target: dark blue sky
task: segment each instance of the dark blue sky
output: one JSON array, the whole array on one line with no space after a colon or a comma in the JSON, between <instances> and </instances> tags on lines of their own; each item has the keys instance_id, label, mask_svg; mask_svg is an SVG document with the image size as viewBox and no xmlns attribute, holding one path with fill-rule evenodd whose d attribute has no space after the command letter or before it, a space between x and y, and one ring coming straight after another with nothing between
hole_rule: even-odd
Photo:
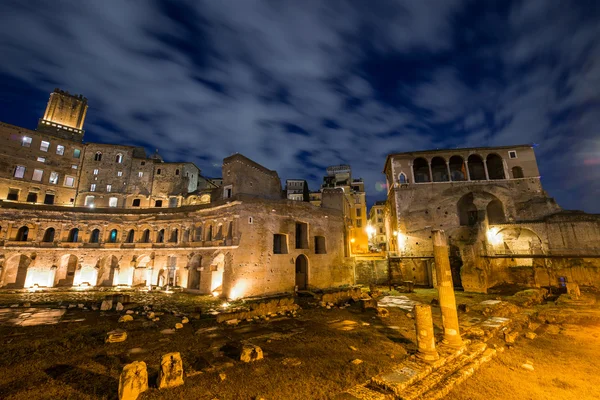
<instances>
[{"instance_id":1,"label":"dark blue sky","mask_svg":"<svg viewBox=\"0 0 600 400\"><path fill-rule=\"evenodd\" d=\"M143 145L150 151L157 147L168 161L194 160L207 176L220 175L221 159L237 151L274 170L284 178L306 178L316 190L327 165L351 163L355 176L364 178L371 203L386 196L376 190L387 153L437 148L470 147L535 143L545 189L565 208L600 213L600 2L592 0L464 1L459 0L295 1L213 0L201 1L38 1L4 0L0 4L0 120L34 129L54 86L88 96L90 107L86 124L86 140Z\"/></svg>"}]
</instances>

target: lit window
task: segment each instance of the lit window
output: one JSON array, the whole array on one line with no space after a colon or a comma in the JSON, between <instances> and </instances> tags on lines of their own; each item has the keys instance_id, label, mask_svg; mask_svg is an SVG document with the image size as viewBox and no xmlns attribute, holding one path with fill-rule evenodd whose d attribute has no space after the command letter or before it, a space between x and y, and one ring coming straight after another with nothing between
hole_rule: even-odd
<instances>
[{"instance_id":1,"label":"lit window","mask_svg":"<svg viewBox=\"0 0 600 400\"><path fill-rule=\"evenodd\" d=\"M141 177L139 178L143 177L143 172L141 171L138 172L138 177Z\"/></svg>"},{"instance_id":2,"label":"lit window","mask_svg":"<svg viewBox=\"0 0 600 400\"><path fill-rule=\"evenodd\" d=\"M57 155L62 155L64 154L64 150L65 150L64 146L60 145L57 145L56 152Z\"/></svg>"},{"instance_id":3,"label":"lit window","mask_svg":"<svg viewBox=\"0 0 600 400\"><path fill-rule=\"evenodd\" d=\"M112 187L109 183L107 186L106 184L106 190L107 192L111 192Z\"/></svg>"},{"instance_id":4,"label":"lit window","mask_svg":"<svg viewBox=\"0 0 600 400\"><path fill-rule=\"evenodd\" d=\"M46 152L48 151L50 144L49 142L45 141L41 141L40 150Z\"/></svg>"},{"instance_id":5,"label":"lit window","mask_svg":"<svg viewBox=\"0 0 600 400\"><path fill-rule=\"evenodd\" d=\"M122 175L122 171L118 171L117 174L118 177L121 177Z\"/></svg>"},{"instance_id":6,"label":"lit window","mask_svg":"<svg viewBox=\"0 0 600 400\"><path fill-rule=\"evenodd\" d=\"M66 175L64 181L64 186L71 187L75 186L74 185L75 178L72 176L70 176Z\"/></svg>"},{"instance_id":7,"label":"lit window","mask_svg":"<svg viewBox=\"0 0 600 400\"><path fill-rule=\"evenodd\" d=\"M78 169L78 166L74 164L70 167L73 169Z\"/></svg>"},{"instance_id":8,"label":"lit window","mask_svg":"<svg viewBox=\"0 0 600 400\"><path fill-rule=\"evenodd\" d=\"M84 205L87 206L93 206L94 204L94 202L95 196L90 195L85 197L85 201Z\"/></svg>"},{"instance_id":9,"label":"lit window","mask_svg":"<svg viewBox=\"0 0 600 400\"><path fill-rule=\"evenodd\" d=\"M37 157L37 161L40 162L45 163L46 159L45 157Z\"/></svg>"},{"instance_id":10,"label":"lit window","mask_svg":"<svg viewBox=\"0 0 600 400\"><path fill-rule=\"evenodd\" d=\"M23 178L24 176L25 170L26 170L25 166L17 166L15 169L14 177L17 178Z\"/></svg>"},{"instance_id":11,"label":"lit window","mask_svg":"<svg viewBox=\"0 0 600 400\"><path fill-rule=\"evenodd\" d=\"M122 163L123 159L123 155L119 153L120 154L117 154L116 158L116 162L118 163Z\"/></svg>"},{"instance_id":12,"label":"lit window","mask_svg":"<svg viewBox=\"0 0 600 400\"><path fill-rule=\"evenodd\" d=\"M509 154L509 158L512 159L516 159L517 157L517 152L515 151L509 151L508 154Z\"/></svg>"},{"instance_id":13,"label":"lit window","mask_svg":"<svg viewBox=\"0 0 600 400\"><path fill-rule=\"evenodd\" d=\"M51 172L49 180L49 184L56 184L58 183L58 179L59 175L57 172Z\"/></svg>"},{"instance_id":14,"label":"lit window","mask_svg":"<svg viewBox=\"0 0 600 400\"><path fill-rule=\"evenodd\" d=\"M43 174L43 170L39 169L35 169L33 175L32 180L37 181L41 181L42 179Z\"/></svg>"},{"instance_id":15,"label":"lit window","mask_svg":"<svg viewBox=\"0 0 600 400\"><path fill-rule=\"evenodd\" d=\"M30 147L32 142L32 138L30 137L24 136L22 139L22 146L25 147Z\"/></svg>"},{"instance_id":16,"label":"lit window","mask_svg":"<svg viewBox=\"0 0 600 400\"><path fill-rule=\"evenodd\" d=\"M96 152L95 157L94 155L94 160L97 161L101 161L102 157L102 153L100 152Z\"/></svg>"},{"instance_id":17,"label":"lit window","mask_svg":"<svg viewBox=\"0 0 600 400\"><path fill-rule=\"evenodd\" d=\"M98 169L94 169L93 171L93 175L98 175L99 170Z\"/></svg>"},{"instance_id":18,"label":"lit window","mask_svg":"<svg viewBox=\"0 0 600 400\"><path fill-rule=\"evenodd\" d=\"M78 149L74 149L73 153L73 157L76 158L80 158L81 151Z\"/></svg>"},{"instance_id":19,"label":"lit window","mask_svg":"<svg viewBox=\"0 0 600 400\"><path fill-rule=\"evenodd\" d=\"M90 189L90 191L95 191L96 189L96 184L91 184Z\"/></svg>"},{"instance_id":20,"label":"lit window","mask_svg":"<svg viewBox=\"0 0 600 400\"><path fill-rule=\"evenodd\" d=\"M119 200L115 197L110 197L109 200L109 207L117 207L118 201Z\"/></svg>"}]
</instances>

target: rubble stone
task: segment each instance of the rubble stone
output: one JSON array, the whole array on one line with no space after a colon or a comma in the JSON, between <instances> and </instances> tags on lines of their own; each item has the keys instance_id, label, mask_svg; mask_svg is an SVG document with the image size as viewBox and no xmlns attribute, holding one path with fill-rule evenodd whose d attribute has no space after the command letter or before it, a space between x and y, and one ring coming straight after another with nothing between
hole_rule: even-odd
<instances>
[{"instance_id":1,"label":"rubble stone","mask_svg":"<svg viewBox=\"0 0 600 400\"><path fill-rule=\"evenodd\" d=\"M180 353L178 352L174 352L163 355L161 359L161 363L158 376L157 385L159 389L165 389L180 386L184 384L183 377L183 365Z\"/></svg>"},{"instance_id":2,"label":"rubble stone","mask_svg":"<svg viewBox=\"0 0 600 400\"><path fill-rule=\"evenodd\" d=\"M119 380L118 396L119 400L134 400L138 399L139 395L148 389L148 376L146 364L142 361L135 361L135 362L128 364L124 367Z\"/></svg>"},{"instance_id":3,"label":"rubble stone","mask_svg":"<svg viewBox=\"0 0 600 400\"><path fill-rule=\"evenodd\" d=\"M241 350L240 360L247 363L257 361L263 359L263 352L261 348L257 346L250 344L244 344Z\"/></svg>"},{"instance_id":4,"label":"rubble stone","mask_svg":"<svg viewBox=\"0 0 600 400\"><path fill-rule=\"evenodd\" d=\"M129 322L133 321L133 317L130 315L124 315L119 318L118 322Z\"/></svg>"},{"instance_id":5,"label":"rubble stone","mask_svg":"<svg viewBox=\"0 0 600 400\"><path fill-rule=\"evenodd\" d=\"M127 339L127 335L126 331L120 330L114 330L107 333L107 337L106 338L105 343L117 343L125 341Z\"/></svg>"}]
</instances>

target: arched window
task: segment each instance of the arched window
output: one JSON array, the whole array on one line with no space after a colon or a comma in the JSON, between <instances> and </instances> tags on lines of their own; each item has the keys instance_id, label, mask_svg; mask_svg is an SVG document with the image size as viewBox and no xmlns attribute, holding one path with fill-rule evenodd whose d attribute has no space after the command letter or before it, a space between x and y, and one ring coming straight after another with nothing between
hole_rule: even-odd
<instances>
[{"instance_id":1,"label":"arched window","mask_svg":"<svg viewBox=\"0 0 600 400\"><path fill-rule=\"evenodd\" d=\"M94 158L95 161L101 161L102 157L102 153L100 152L96 152Z\"/></svg>"},{"instance_id":2,"label":"arched window","mask_svg":"<svg viewBox=\"0 0 600 400\"><path fill-rule=\"evenodd\" d=\"M404 173L400 173L398 179L400 184L403 184L408 183L407 180L407 178L405 174Z\"/></svg>"},{"instance_id":3,"label":"arched window","mask_svg":"<svg viewBox=\"0 0 600 400\"><path fill-rule=\"evenodd\" d=\"M505 216L503 206L500 200L494 198L487 206L486 211L488 219L488 224L500 224L505 223Z\"/></svg>"},{"instance_id":4,"label":"arched window","mask_svg":"<svg viewBox=\"0 0 600 400\"><path fill-rule=\"evenodd\" d=\"M161 170L159 167L157 170L157 175L160 175L161 174Z\"/></svg>"},{"instance_id":5,"label":"arched window","mask_svg":"<svg viewBox=\"0 0 600 400\"><path fill-rule=\"evenodd\" d=\"M179 242L178 241L178 229L175 229L171 231L171 235L170 242L175 243Z\"/></svg>"},{"instance_id":6,"label":"arched window","mask_svg":"<svg viewBox=\"0 0 600 400\"><path fill-rule=\"evenodd\" d=\"M207 241L211 241L213 240L212 225L209 225L207 229L206 239Z\"/></svg>"},{"instance_id":7,"label":"arched window","mask_svg":"<svg viewBox=\"0 0 600 400\"><path fill-rule=\"evenodd\" d=\"M44 234L43 239L42 241L47 243L52 242L54 241L55 233L55 229L51 227L51 228L46 229L45 233Z\"/></svg>"},{"instance_id":8,"label":"arched window","mask_svg":"<svg viewBox=\"0 0 600 400\"><path fill-rule=\"evenodd\" d=\"M150 241L150 231L149 229L145 229L142 236L142 243L149 243Z\"/></svg>"},{"instance_id":9,"label":"arched window","mask_svg":"<svg viewBox=\"0 0 600 400\"><path fill-rule=\"evenodd\" d=\"M79 229L78 228L74 228L69 231L67 242L74 242L72 243L78 242Z\"/></svg>"},{"instance_id":10,"label":"arched window","mask_svg":"<svg viewBox=\"0 0 600 400\"><path fill-rule=\"evenodd\" d=\"M194 235L194 241L197 242L201 242L202 240L202 226L199 226L195 228Z\"/></svg>"},{"instance_id":11,"label":"arched window","mask_svg":"<svg viewBox=\"0 0 600 400\"><path fill-rule=\"evenodd\" d=\"M166 230L162 229L158 232L157 239L157 243L164 243L164 237L165 231Z\"/></svg>"},{"instance_id":12,"label":"arched window","mask_svg":"<svg viewBox=\"0 0 600 400\"><path fill-rule=\"evenodd\" d=\"M114 229L110 231L109 240L110 243L117 243L118 233L117 229Z\"/></svg>"},{"instance_id":13,"label":"arched window","mask_svg":"<svg viewBox=\"0 0 600 400\"><path fill-rule=\"evenodd\" d=\"M473 154L468 157L468 164L470 179L473 180L486 180L486 176L483 161L479 155Z\"/></svg>"},{"instance_id":14,"label":"arched window","mask_svg":"<svg viewBox=\"0 0 600 400\"><path fill-rule=\"evenodd\" d=\"M134 238L135 232L132 228L128 233L126 239L126 243L132 243L134 242Z\"/></svg>"},{"instance_id":15,"label":"arched window","mask_svg":"<svg viewBox=\"0 0 600 400\"><path fill-rule=\"evenodd\" d=\"M418 158L413 161L413 167L415 183L420 183L431 182L430 172L429 169L429 165L426 159L422 158Z\"/></svg>"},{"instance_id":16,"label":"arched window","mask_svg":"<svg viewBox=\"0 0 600 400\"><path fill-rule=\"evenodd\" d=\"M496 154L488 154L486 161L488 171L488 175L490 180L494 180L505 179L504 167L502 158Z\"/></svg>"},{"instance_id":17,"label":"arched window","mask_svg":"<svg viewBox=\"0 0 600 400\"><path fill-rule=\"evenodd\" d=\"M122 163L123 161L123 155L120 153L119 152L116 156L116 163Z\"/></svg>"},{"instance_id":18,"label":"arched window","mask_svg":"<svg viewBox=\"0 0 600 400\"><path fill-rule=\"evenodd\" d=\"M433 178L433 182L445 182L449 181L447 165L445 160L441 157L434 157L431 162L431 166Z\"/></svg>"},{"instance_id":19,"label":"arched window","mask_svg":"<svg viewBox=\"0 0 600 400\"><path fill-rule=\"evenodd\" d=\"M227 237L228 239L232 239L233 237L233 222L229 222L228 226Z\"/></svg>"},{"instance_id":20,"label":"arched window","mask_svg":"<svg viewBox=\"0 0 600 400\"><path fill-rule=\"evenodd\" d=\"M457 209L461 226L470 226L475 225L478 221L478 212L473 202L473 193L468 193L459 200L457 204ZM470 168L470 161L469 166Z\"/></svg>"},{"instance_id":21,"label":"arched window","mask_svg":"<svg viewBox=\"0 0 600 400\"><path fill-rule=\"evenodd\" d=\"M455 155L449 158L449 163L450 173L452 181L466 181L466 170L464 162L462 157Z\"/></svg>"},{"instance_id":22,"label":"arched window","mask_svg":"<svg viewBox=\"0 0 600 400\"><path fill-rule=\"evenodd\" d=\"M175 171L175 175L179 175L180 173L179 169L176 169Z\"/></svg>"},{"instance_id":23,"label":"arched window","mask_svg":"<svg viewBox=\"0 0 600 400\"><path fill-rule=\"evenodd\" d=\"M183 232L182 242L186 243L189 242L190 234L190 229L185 229Z\"/></svg>"},{"instance_id":24,"label":"arched window","mask_svg":"<svg viewBox=\"0 0 600 400\"><path fill-rule=\"evenodd\" d=\"M221 240L223 237L223 228L222 224L219 224L217 227L216 235L215 236L215 240Z\"/></svg>"},{"instance_id":25,"label":"arched window","mask_svg":"<svg viewBox=\"0 0 600 400\"><path fill-rule=\"evenodd\" d=\"M524 174L522 168L518 166L516 166L512 168L512 174L514 179L517 179L524 178Z\"/></svg>"},{"instance_id":26,"label":"arched window","mask_svg":"<svg viewBox=\"0 0 600 400\"><path fill-rule=\"evenodd\" d=\"M99 243L100 231L99 229L94 229L91 234L89 242L92 243Z\"/></svg>"},{"instance_id":27,"label":"arched window","mask_svg":"<svg viewBox=\"0 0 600 400\"><path fill-rule=\"evenodd\" d=\"M17 231L16 241L27 241L28 237L29 229L27 226L23 226Z\"/></svg>"}]
</instances>

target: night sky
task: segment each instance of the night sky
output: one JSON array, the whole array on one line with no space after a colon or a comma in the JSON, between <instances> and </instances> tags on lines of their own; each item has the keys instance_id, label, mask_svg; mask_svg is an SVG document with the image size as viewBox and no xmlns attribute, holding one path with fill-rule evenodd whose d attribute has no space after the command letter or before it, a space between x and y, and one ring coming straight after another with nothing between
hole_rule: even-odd
<instances>
[{"instance_id":1,"label":"night sky","mask_svg":"<svg viewBox=\"0 0 600 400\"><path fill-rule=\"evenodd\" d=\"M317 190L327 165L349 163L355 177L365 178L370 203L386 198L380 184L386 180L381 172L387 153L417 150L535 143L544 187L563 208L600 213L600 2L596 0L461 1L457 0L256 1L250 0L165 1L136 0L66 1L3 0L0 4L0 121L34 129L45 108L49 92L58 87L89 98L85 141L144 145L152 153L156 147L167 161L194 161L206 176L219 176L222 159L236 151L278 172L281 178L304 178Z\"/></svg>"}]
</instances>

